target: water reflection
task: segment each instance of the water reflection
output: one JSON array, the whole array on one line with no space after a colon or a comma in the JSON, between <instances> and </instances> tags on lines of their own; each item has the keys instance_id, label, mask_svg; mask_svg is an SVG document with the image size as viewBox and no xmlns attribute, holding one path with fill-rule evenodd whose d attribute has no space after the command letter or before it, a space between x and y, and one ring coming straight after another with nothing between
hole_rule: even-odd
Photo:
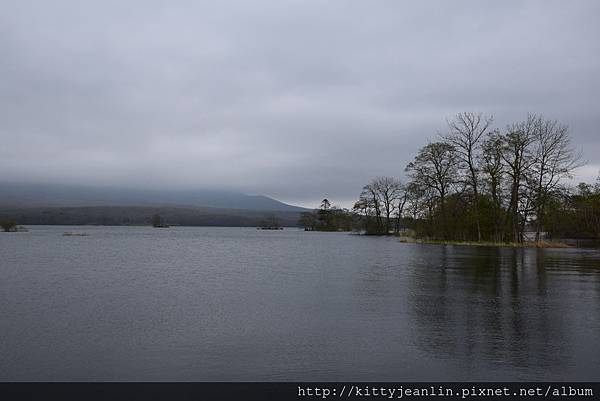
<instances>
[{"instance_id":1,"label":"water reflection","mask_svg":"<svg viewBox=\"0 0 600 401\"><path fill-rule=\"evenodd\" d=\"M534 367L550 370L574 363L572 359L574 353L568 348L574 341L566 341L568 317L563 315L577 302L576 298L565 297L560 279L551 275L548 270L562 264L562 270L564 274L564 262L569 261L576 274L586 275L597 268L597 259L578 258L576 254L561 254L539 249L464 248L445 246L437 252L425 252L429 257L412 276L414 286L419 289L409 297L411 316L416 324L416 330L413 337L416 345L423 351L439 357L455 358L464 361L466 369L475 369L483 363L494 364L508 364L525 371ZM588 284L598 286L597 275ZM598 309L597 304L590 307Z\"/></svg>"}]
</instances>

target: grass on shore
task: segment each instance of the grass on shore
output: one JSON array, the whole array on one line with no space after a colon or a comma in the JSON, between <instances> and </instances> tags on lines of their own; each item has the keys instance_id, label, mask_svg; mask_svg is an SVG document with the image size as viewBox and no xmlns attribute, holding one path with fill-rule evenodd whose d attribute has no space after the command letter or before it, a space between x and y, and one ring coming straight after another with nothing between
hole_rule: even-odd
<instances>
[{"instance_id":1,"label":"grass on shore","mask_svg":"<svg viewBox=\"0 0 600 401\"><path fill-rule=\"evenodd\" d=\"M400 242L407 243L434 244L448 245L469 246L499 247L520 248L573 248L574 246L559 242L539 241L537 242L533 241L529 241L521 243L509 242L501 242L483 241L479 242L473 241L461 241L439 240L429 240L409 238L404 237L400 239Z\"/></svg>"}]
</instances>

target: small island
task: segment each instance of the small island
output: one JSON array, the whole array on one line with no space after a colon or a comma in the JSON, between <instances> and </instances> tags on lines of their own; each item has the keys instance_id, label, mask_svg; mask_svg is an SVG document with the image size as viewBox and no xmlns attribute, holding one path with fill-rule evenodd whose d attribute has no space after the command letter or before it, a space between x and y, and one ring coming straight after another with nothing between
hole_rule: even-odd
<instances>
[{"instance_id":1,"label":"small island","mask_svg":"<svg viewBox=\"0 0 600 401\"><path fill-rule=\"evenodd\" d=\"M311 212L303 212L300 217L299 224L306 231L327 231L331 232L336 231L351 231L356 228L356 221L357 215L348 210L336 206L332 206L330 201L326 198L321 201L320 208Z\"/></svg>"},{"instance_id":2,"label":"small island","mask_svg":"<svg viewBox=\"0 0 600 401\"><path fill-rule=\"evenodd\" d=\"M555 120L549 120L540 115L530 114L523 120L509 125L503 130L493 127L493 116L475 112L461 112L448 122L448 131L421 148L405 169L408 182L395 177L379 176L364 186L351 211L331 206L328 198L322 201L320 209L302 214L298 224L308 231L353 231L368 235L397 235L402 242L538 248L584 246L597 246L600 242L600 176L595 184L581 183L575 186L569 184L575 169L583 165L580 155L571 145L568 127Z\"/></svg>"},{"instance_id":3,"label":"small island","mask_svg":"<svg viewBox=\"0 0 600 401\"><path fill-rule=\"evenodd\" d=\"M24 227L20 225L17 224L14 220L10 219L1 219L0 222L0 227L2 232L27 232L28 230Z\"/></svg>"},{"instance_id":4,"label":"small island","mask_svg":"<svg viewBox=\"0 0 600 401\"><path fill-rule=\"evenodd\" d=\"M1 220L0 222L0 226L4 232L16 232L17 228L17 225L15 221L6 219L7 220Z\"/></svg>"},{"instance_id":5,"label":"small island","mask_svg":"<svg viewBox=\"0 0 600 401\"><path fill-rule=\"evenodd\" d=\"M283 228L279 220L276 216L267 216L265 219L260 222L260 226L256 228L258 229L263 230L283 230Z\"/></svg>"}]
</instances>

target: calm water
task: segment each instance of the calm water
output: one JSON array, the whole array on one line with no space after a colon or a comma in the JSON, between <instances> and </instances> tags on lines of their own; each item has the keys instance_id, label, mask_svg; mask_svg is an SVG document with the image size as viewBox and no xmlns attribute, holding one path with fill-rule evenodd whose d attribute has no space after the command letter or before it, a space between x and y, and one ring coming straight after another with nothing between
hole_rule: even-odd
<instances>
[{"instance_id":1,"label":"calm water","mask_svg":"<svg viewBox=\"0 0 600 401\"><path fill-rule=\"evenodd\" d=\"M600 252L593 250L524 250L405 244L391 238L369 238L340 233L315 233L289 229L275 232L238 228L30 227L30 233L0 234L0 380L498 380L600 380ZM88 232L88 237L64 237L63 231Z\"/></svg>"}]
</instances>

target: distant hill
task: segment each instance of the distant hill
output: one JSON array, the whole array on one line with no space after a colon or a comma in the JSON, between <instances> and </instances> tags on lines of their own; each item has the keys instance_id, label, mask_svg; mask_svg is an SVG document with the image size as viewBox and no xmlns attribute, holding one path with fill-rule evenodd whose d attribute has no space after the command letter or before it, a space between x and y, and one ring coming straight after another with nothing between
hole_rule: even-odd
<instances>
[{"instance_id":1,"label":"distant hill","mask_svg":"<svg viewBox=\"0 0 600 401\"><path fill-rule=\"evenodd\" d=\"M302 212L308 209L290 205L262 195L250 195L229 191L197 190L149 190L61 185L39 184L0 183L0 208L7 209L37 207L79 207L102 206L138 206L153 207L176 206L250 210L259 211L275 211Z\"/></svg>"},{"instance_id":2,"label":"distant hill","mask_svg":"<svg viewBox=\"0 0 600 401\"><path fill-rule=\"evenodd\" d=\"M150 225L153 214L159 214L166 224L194 226L258 226L275 217L281 226L297 226L300 213L309 209L289 205L266 196L254 195L224 191L172 191L107 188L59 185L0 183L0 219L11 219L23 225Z\"/></svg>"},{"instance_id":3,"label":"distant hill","mask_svg":"<svg viewBox=\"0 0 600 401\"><path fill-rule=\"evenodd\" d=\"M274 216L280 225L290 227L298 225L300 212L288 211L266 211L242 209L209 208L195 207L174 207L166 206L160 207L138 206L88 206L86 207L40 207L18 208L0 208L0 219L12 219L22 225L150 225L155 214L160 215L163 222L170 225L195 226L223 226L248 227L265 225L264 221L271 221Z\"/></svg>"}]
</instances>

